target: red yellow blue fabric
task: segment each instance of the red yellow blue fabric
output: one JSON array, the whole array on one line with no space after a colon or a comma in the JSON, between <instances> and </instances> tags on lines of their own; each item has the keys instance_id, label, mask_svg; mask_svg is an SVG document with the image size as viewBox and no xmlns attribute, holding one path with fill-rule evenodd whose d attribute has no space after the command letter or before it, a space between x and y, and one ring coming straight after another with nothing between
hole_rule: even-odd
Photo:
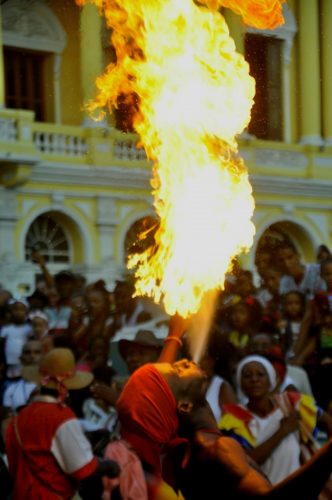
<instances>
[{"instance_id":1,"label":"red yellow blue fabric","mask_svg":"<svg viewBox=\"0 0 332 500\"><path fill-rule=\"evenodd\" d=\"M294 392L287 392L280 394L273 395L273 400L278 407L287 415L291 411L295 411L299 412L301 421L300 432L301 443L307 443L311 436L315 436L317 432L317 421L322 411L316 404L315 400L311 396ZM228 404L223 406L223 414L219 423L219 427L223 433L233 437L239 441L244 448L251 449L256 447L257 436L254 435L250 423L255 419L255 415L248 410L245 406L233 404Z\"/></svg>"}]
</instances>

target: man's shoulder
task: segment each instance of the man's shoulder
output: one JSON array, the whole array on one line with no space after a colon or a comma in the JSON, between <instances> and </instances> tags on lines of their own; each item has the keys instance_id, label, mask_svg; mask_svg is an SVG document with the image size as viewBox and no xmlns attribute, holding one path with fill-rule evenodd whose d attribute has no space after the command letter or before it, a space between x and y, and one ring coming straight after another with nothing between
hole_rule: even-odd
<instances>
[{"instance_id":1,"label":"man's shoulder","mask_svg":"<svg viewBox=\"0 0 332 500\"><path fill-rule=\"evenodd\" d=\"M51 402L36 400L29 404L22 412L22 418L29 419L29 418L33 419L35 427L39 424L44 425L46 421L49 426L55 429L60 426L64 423L68 421L76 419L74 412L67 406L56 402Z\"/></svg>"}]
</instances>

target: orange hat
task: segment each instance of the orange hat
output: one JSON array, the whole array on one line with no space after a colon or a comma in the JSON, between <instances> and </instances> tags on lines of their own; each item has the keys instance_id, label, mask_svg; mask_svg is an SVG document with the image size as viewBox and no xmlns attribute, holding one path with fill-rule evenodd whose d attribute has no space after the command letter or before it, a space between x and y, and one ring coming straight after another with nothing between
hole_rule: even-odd
<instances>
[{"instance_id":1,"label":"orange hat","mask_svg":"<svg viewBox=\"0 0 332 500\"><path fill-rule=\"evenodd\" d=\"M22 374L24 379L45 387L58 390L62 401L68 389L81 389L88 386L93 381L93 376L91 373L76 371L75 361L74 356L71 350L66 348L54 348L47 353L42 359L39 365L22 367Z\"/></svg>"}]
</instances>

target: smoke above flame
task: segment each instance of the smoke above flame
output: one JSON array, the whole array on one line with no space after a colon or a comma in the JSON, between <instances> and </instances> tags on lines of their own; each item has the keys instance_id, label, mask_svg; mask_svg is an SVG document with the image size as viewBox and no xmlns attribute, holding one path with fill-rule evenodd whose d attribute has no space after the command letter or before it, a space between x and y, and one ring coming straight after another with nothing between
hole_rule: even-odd
<instances>
[{"instance_id":1,"label":"smoke above flame","mask_svg":"<svg viewBox=\"0 0 332 500\"><path fill-rule=\"evenodd\" d=\"M231 7L246 23L259 28L273 28L282 22L282 1L272 0L259 1L239 0L94 0L112 30L112 41L117 58L96 81L98 93L89 109L116 108L120 97L124 102L132 103L133 125L148 156L153 162L153 177L151 182L155 209L159 219L159 224L154 236L154 243L144 251L130 256L128 266L135 269L137 294L152 296L157 303L162 301L168 314L178 313L185 317L198 311L207 292L223 287L225 276L234 257L252 246L255 227L251 221L254 209L254 202L246 168L239 155L235 138L248 124L255 91L254 81L249 74L249 67L242 55L237 53L224 18L217 9ZM85 0L76 0L82 5Z\"/></svg>"}]
</instances>

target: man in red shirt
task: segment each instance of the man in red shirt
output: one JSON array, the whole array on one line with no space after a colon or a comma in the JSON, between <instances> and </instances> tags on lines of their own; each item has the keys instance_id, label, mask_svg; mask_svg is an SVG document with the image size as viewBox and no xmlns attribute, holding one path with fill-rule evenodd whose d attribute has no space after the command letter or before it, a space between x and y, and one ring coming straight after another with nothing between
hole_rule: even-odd
<instances>
[{"instance_id":1,"label":"man in red shirt","mask_svg":"<svg viewBox=\"0 0 332 500\"><path fill-rule=\"evenodd\" d=\"M14 480L13 500L31 499L35 500L68 499L72 498L77 488L77 483L95 473L115 477L119 475L119 468L116 462L108 461L98 462L94 456L90 444L86 438L74 413L64 402L68 389L78 389L88 386L92 381L93 376L89 373L75 371L75 363L73 353L68 349L57 348L50 351L42 360L39 367L26 367L25 376L30 380L42 385L40 392L9 424L6 435L6 448L10 472Z\"/></svg>"}]
</instances>

